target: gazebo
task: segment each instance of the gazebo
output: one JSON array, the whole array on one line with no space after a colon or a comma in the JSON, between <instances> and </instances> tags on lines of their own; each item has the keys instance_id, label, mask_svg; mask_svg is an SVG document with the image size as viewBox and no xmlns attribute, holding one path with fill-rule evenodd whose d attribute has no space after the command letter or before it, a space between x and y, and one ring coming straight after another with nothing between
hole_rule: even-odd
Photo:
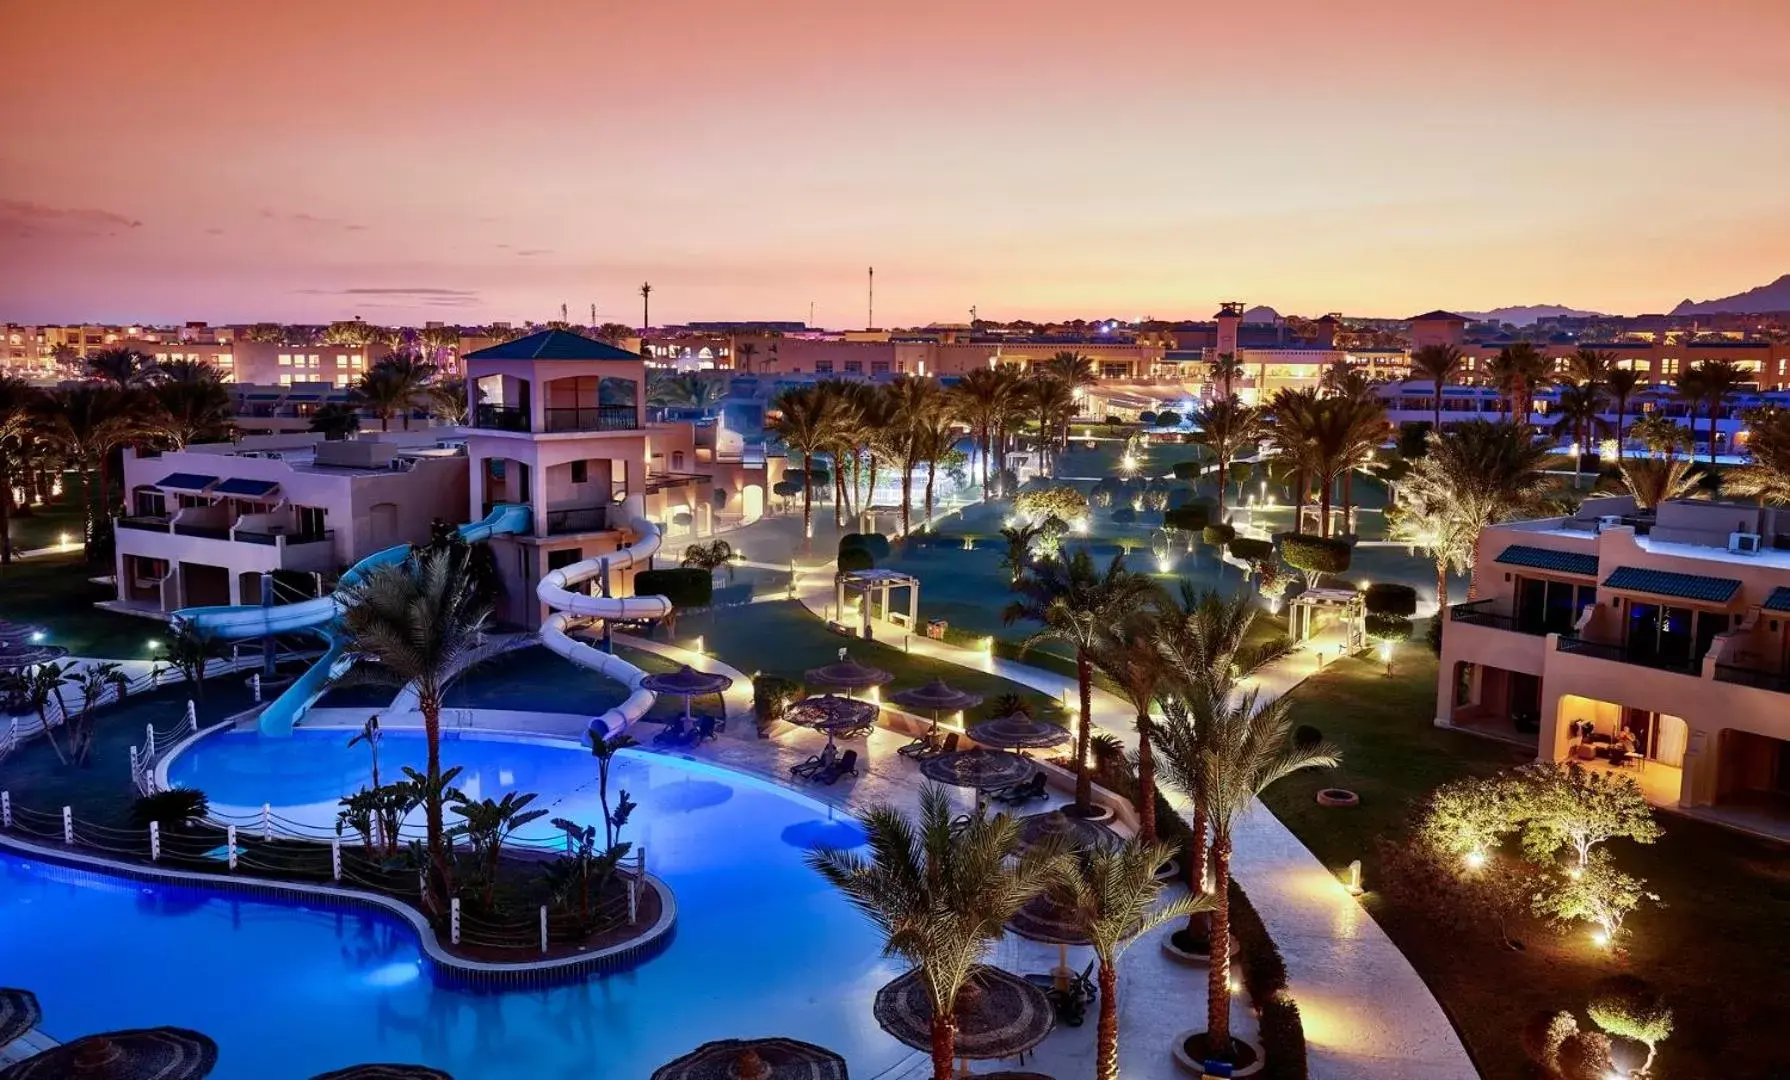
<instances>
[{"instance_id":1,"label":"gazebo","mask_svg":"<svg viewBox=\"0 0 1790 1080\"><path fill-rule=\"evenodd\" d=\"M1351 650L1360 648L1365 640L1363 594L1351 588L1320 588L1305 590L1294 597L1289 606L1289 636L1294 643L1307 641L1332 621L1338 619L1346 620L1348 633L1347 647Z\"/></svg>"},{"instance_id":2,"label":"gazebo","mask_svg":"<svg viewBox=\"0 0 1790 1080\"><path fill-rule=\"evenodd\" d=\"M843 573L836 577L836 609L839 623L844 624L848 593L856 594L861 600L858 618L860 635L868 640L873 638L871 624L875 601L881 601L881 618L893 622L911 632L917 624L919 587L919 580L911 575L889 569L868 569ZM906 613L891 611L891 591L902 588L908 589L908 604Z\"/></svg>"}]
</instances>

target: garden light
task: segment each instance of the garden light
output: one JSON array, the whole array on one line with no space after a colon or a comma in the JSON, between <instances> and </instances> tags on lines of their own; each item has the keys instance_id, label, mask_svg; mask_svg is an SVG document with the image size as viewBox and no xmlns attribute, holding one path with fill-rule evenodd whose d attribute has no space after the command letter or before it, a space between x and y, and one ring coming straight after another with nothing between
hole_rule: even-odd
<instances>
[{"instance_id":1,"label":"garden light","mask_svg":"<svg viewBox=\"0 0 1790 1080\"><path fill-rule=\"evenodd\" d=\"M1379 647L1379 657L1383 663L1390 664L1393 654L1393 646L1391 641L1382 641Z\"/></svg>"},{"instance_id":2,"label":"garden light","mask_svg":"<svg viewBox=\"0 0 1790 1080\"><path fill-rule=\"evenodd\" d=\"M1599 948L1608 948L1611 943L1611 937L1607 930L1600 928L1592 932L1591 939L1593 944Z\"/></svg>"},{"instance_id":3,"label":"garden light","mask_svg":"<svg viewBox=\"0 0 1790 1080\"><path fill-rule=\"evenodd\" d=\"M1474 850L1466 854L1464 862L1469 870L1477 870L1482 868L1486 861L1486 856L1482 851Z\"/></svg>"},{"instance_id":4,"label":"garden light","mask_svg":"<svg viewBox=\"0 0 1790 1080\"><path fill-rule=\"evenodd\" d=\"M42 630L31 633L30 638L31 643L36 644L40 644L45 640L46 636Z\"/></svg>"},{"instance_id":5,"label":"garden light","mask_svg":"<svg viewBox=\"0 0 1790 1080\"><path fill-rule=\"evenodd\" d=\"M702 634L697 637L694 650L698 656L706 655L705 648L705 638Z\"/></svg>"},{"instance_id":6,"label":"garden light","mask_svg":"<svg viewBox=\"0 0 1790 1080\"><path fill-rule=\"evenodd\" d=\"M1171 556L1165 554L1156 556L1156 563L1158 572L1167 574L1172 570L1173 561Z\"/></svg>"},{"instance_id":7,"label":"garden light","mask_svg":"<svg viewBox=\"0 0 1790 1080\"><path fill-rule=\"evenodd\" d=\"M147 647L152 652L160 649L162 645L161 640L153 638L148 640Z\"/></svg>"},{"instance_id":8,"label":"garden light","mask_svg":"<svg viewBox=\"0 0 1790 1080\"><path fill-rule=\"evenodd\" d=\"M70 534L65 531L58 534L58 542L60 546L69 546L73 543Z\"/></svg>"}]
</instances>

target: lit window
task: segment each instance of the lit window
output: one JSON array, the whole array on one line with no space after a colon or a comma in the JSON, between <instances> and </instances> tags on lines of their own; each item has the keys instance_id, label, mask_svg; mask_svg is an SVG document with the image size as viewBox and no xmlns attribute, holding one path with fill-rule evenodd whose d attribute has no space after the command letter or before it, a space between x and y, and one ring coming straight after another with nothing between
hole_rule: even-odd
<instances>
[{"instance_id":1,"label":"lit window","mask_svg":"<svg viewBox=\"0 0 1790 1080\"><path fill-rule=\"evenodd\" d=\"M347 366L348 362L348 358L346 354L338 354L335 359L336 366L341 367Z\"/></svg>"},{"instance_id":2,"label":"lit window","mask_svg":"<svg viewBox=\"0 0 1790 1080\"><path fill-rule=\"evenodd\" d=\"M217 355L216 362L221 366L227 367L232 366L234 361L233 354L227 353L222 353Z\"/></svg>"},{"instance_id":3,"label":"lit window","mask_svg":"<svg viewBox=\"0 0 1790 1080\"><path fill-rule=\"evenodd\" d=\"M814 369L817 374L833 374L833 361L829 360L816 360Z\"/></svg>"},{"instance_id":4,"label":"lit window","mask_svg":"<svg viewBox=\"0 0 1790 1080\"><path fill-rule=\"evenodd\" d=\"M349 384L349 377L347 373L338 373L336 376L335 385L339 388L346 388Z\"/></svg>"},{"instance_id":5,"label":"lit window","mask_svg":"<svg viewBox=\"0 0 1790 1080\"><path fill-rule=\"evenodd\" d=\"M279 354L277 357L277 364L280 366L291 366L293 357L289 354Z\"/></svg>"},{"instance_id":6,"label":"lit window","mask_svg":"<svg viewBox=\"0 0 1790 1080\"><path fill-rule=\"evenodd\" d=\"M293 383L293 377L290 372L279 373L279 385L283 387L290 387Z\"/></svg>"}]
</instances>

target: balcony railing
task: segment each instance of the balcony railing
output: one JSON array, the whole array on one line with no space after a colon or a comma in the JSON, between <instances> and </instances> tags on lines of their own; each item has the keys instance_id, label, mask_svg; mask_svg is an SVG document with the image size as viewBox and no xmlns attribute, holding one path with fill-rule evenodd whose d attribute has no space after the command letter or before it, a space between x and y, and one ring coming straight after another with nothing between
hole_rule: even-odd
<instances>
[{"instance_id":1,"label":"balcony railing","mask_svg":"<svg viewBox=\"0 0 1790 1080\"><path fill-rule=\"evenodd\" d=\"M639 428L638 414L634 405L600 405L593 407L567 408L550 407L545 409L545 432L615 431L635 430Z\"/></svg>"},{"instance_id":2,"label":"balcony railing","mask_svg":"<svg viewBox=\"0 0 1790 1080\"><path fill-rule=\"evenodd\" d=\"M1749 668L1723 664L1717 664L1715 670L1716 681L1742 685L1775 692L1790 694L1790 673L1775 673Z\"/></svg>"},{"instance_id":3,"label":"balcony railing","mask_svg":"<svg viewBox=\"0 0 1790 1080\"><path fill-rule=\"evenodd\" d=\"M333 540L333 530L305 533L274 533L244 530L239 528L234 531L233 538L238 541L274 547L282 542L287 546L291 546Z\"/></svg>"},{"instance_id":4,"label":"balcony railing","mask_svg":"<svg viewBox=\"0 0 1790 1080\"><path fill-rule=\"evenodd\" d=\"M226 526L216 526L193 524L175 523L172 530L175 534L195 537L226 540L230 539L230 529Z\"/></svg>"},{"instance_id":5,"label":"balcony railing","mask_svg":"<svg viewBox=\"0 0 1790 1080\"><path fill-rule=\"evenodd\" d=\"M163 533L168 533L170 529L170 520L164 517L140 515L136 516L120 517L115 519L116 528Z\"/></svg>"},{"instance_id":6,"label":"balcony railing","mask_svg":"<svg viewBox=\"0 0 1790 1080\"><path fill-rule=\"evenodd\" d=\"M1639 650L1627 645L1603 643L1577 638L1560 637L1558 641L1558 651L1694 676L1700 676L1702 666L1699 658L1662 656L1655 652Z\"/></svg>"},{"instance_id":7,"label":"balcony railing","mask_svg":"<svg viewBox=\"0 0 1790 1080\"><path fill-rule=\"evenodd\" d=\"M1484 599L1451 606L1450 621L1536 636L1543 636L1552 631L1543 619L1520 618L1502 614L1492 609L1492 599ZM1563 634L1572 632L1569 625L1557 630Z\"/></svg>"},{"instance_id":8,"label":"balcony railing","mask_svg":"<svg viewBox=\"0 0 1790 1080\"><path fill-rule=\"evenodd\" d=\"M608 507L570 508L546 511L547 534L555 535L606 530L610 528L608 521Z\"/></svg>"},{"instance_id":9,"label":"balcony railing","mask_svg":"<svg viewBox=\"0 0 1790 1080\"><path fill-rule=\"evenodd\" d=\"M474 426L480 428L525 433L530 430L530 419L528 409L518 406L479 404L474 411Z\"/></svg>"}]
</instances>

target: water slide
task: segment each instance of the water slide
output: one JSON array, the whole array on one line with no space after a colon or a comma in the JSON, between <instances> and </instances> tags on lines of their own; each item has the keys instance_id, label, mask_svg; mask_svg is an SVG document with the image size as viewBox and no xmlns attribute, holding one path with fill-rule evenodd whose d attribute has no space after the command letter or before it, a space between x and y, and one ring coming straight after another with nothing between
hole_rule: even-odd
<instances>
[{"instance_id":1,"label":"water slide","mask_svg":"<svg viewBox=\"0 0 1790 1080\"><path fill-rule=\"evenodd\" d=\"M540 629L541 642L551 651L573 663L623 683L633 692L622 704L592 719L590 729L611 736L638 721L655 703L655 694L639 686L646 673L623 659L569 636L568 628L574 619L639 620L667 617L674 608L665 596L640 596L617 598L604 595L593 596L577 589L595 580L606 590L610 572L645 564L662 544L658 526L644 517L643 499L633 495L622 503L631 530L638 538L632 545L552 571L539 582L536 596L553 610Z\"/></svg>"},{"instance_id":2,"label":"water slide","mask_svg":"<svg viewBox=\"0 0 1790 1080\"><path fill-rule=\"evenodd\" d=\"M262 734L286 735L333 679L344 673L351 662L346 655L346 642L333 628L342 606L335 592L327 596L285 605L232 605L184 608L175 612L173 618L223 641L261 639L277 634L309 632L322 637L328 645L324 654L259 715L259 728ZM485 519L460 526L457 533L470 543L482 542L495 535L525 532L532 529L532 509L525 505L505 504L495 507ZM383 549L360 560L343 573L336 589L356 583L377 567L402 563L412 548L407 544Z\"/></svg>"}]
</instances>

